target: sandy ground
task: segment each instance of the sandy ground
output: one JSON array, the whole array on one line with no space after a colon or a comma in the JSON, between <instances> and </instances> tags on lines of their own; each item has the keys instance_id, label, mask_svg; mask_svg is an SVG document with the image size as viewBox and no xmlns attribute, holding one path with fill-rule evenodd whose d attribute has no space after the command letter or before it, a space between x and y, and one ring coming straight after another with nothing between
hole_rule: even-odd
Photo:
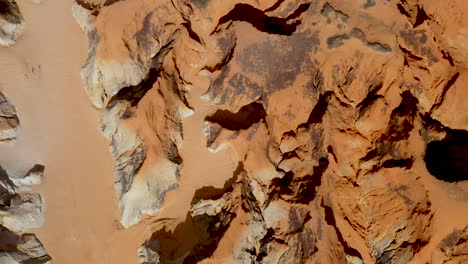
<instances>
[{"instance_id":1,"label":"sandy ground","mask_svg":"<svg viewBox=\"0 0 468 264\"><path fill-rule=\"evenodd\" d=\"M0 48L0 89L16 106L20 119L21 133L15 145L0 145L0 163L4 168L26 170L37 162L46 165L45 179L42 185L37 188L46 201L46 221L44 227L34 231L44 244L55 264L92 263L136 263L136 249L147 235L138 227L124 231L118 222L119 216L113 182L113 159L108 149L108 143L99 131L99 115L97 110L93 109L83 89L79 73L87 52L86 39L71 15L71 1L55 0L46 0L41 4L34 4L32 0L20 0L18 3L27 24L24 36L11 48Z\"/></svg>"}]
</instances>

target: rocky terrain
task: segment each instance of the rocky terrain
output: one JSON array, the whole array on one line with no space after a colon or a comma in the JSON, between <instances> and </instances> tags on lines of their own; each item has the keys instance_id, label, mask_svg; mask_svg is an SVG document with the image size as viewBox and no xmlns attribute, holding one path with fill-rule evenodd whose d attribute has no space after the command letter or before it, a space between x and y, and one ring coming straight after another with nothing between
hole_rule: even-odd
<instances>
[{"instance_id":1,"label":"rocky terrain","mask_svg":"<svg viewBox=\"0 0 468 264\"><path fill-rule=\"evenodd\" d=\"M76 1L73 14L89 39L89 55L81 73L86 91L95 107L103 109L102 132L111 141L111 150L116 160L115 185L120 203L122 224L126 227L137 224L146 213L160 224L138 251L141 263L410 263L465 263L468 255L466 238L468 175L468 109L463 100L466 95L468 51L468 16L462 11L468 6L462 1L339 1L195 1ZM199 94L212 106L210 112L202 114L206 146L212 153L229 148L237 165L223 186L201 186L177 196L190 204L185 214L178 213L168 220L170 208L162 208L169 193L177 193L186 161L204 157L178 154L184 146L184 118L199 114L192 94Z\"/></svg>"},{"instance_id":2,"label":"rocky terrain","mask_svg":"<svg viewBox=\"0 0 468 264\"><path fill-rule=\"evenodd\" d=\"M4 143L8 143L13 142L16 138L19 132L19 120L17 116L16 110L13 104L5 97L3 93L0 92L0 142Z\"/></svg>"},{"instance_id":3,"label":"rocky terrain","mask_svg":"<svg viewBox=\"0 0 468 264\"><path fill-rule=\"evenodd\" d=\"M33 264L46 263L51 263L51 258L47 253L41 242L37 239L36 234L26 232L33 228L38 228L42 226L44 222L44 215L45 203L39 194L31 192L31 185L41 184L44 171L44 165L37 164L23 175L20 171L15 171L8 173L0 164L0 263L11 264L29 263ZM17 4L12 0L0 0L0 44L4 46L9 46L13 45L22 33L25 24ZM19 133L19 119L14 105L6 97L0 90L0 144L13 144Z\"/></svg>"},{"instance_id":4,"label":"rocky terrain","mask_svg":"<svg viewBox=\"0 0 468 264\"><path fill-rule=\"evenodd\" d=\"M99 154L101 144L94 144L84 110L90 107L75 97L64 95L68 83L62 80L48 83L66 103L48 114L63 114L50 131L64 135L60 142L78 142L62 152L68 159L56 159L44 165L64 162L63 168L52 170L49 186L58 186L60 191L47 186L43 191L52 208L44 229L37 229L44 247L35 236L24 231L40 227L44 219L44 201L39 194L30 193L30 184L40 184L44 168L41 164L24 174L10 170L0 170L1 200L0 263L48 263L53 258L58 263L84 263L207 264L230 263L293 264L303 263L458 264L468 263L468 109L464 101L468 94L468 2L461 0L436 1L432 0L232 0L220 1L198 0L76 0L65 5L88 41L88 54L81 71L82 87L101 122L95 124L109 143L109 150L114 159L114 181L108 185L100 164L108 164L98 155L86 159L82 145ZM0 0L0 45L9 46L20 40L25 23L19 6L11 0ZM6 93L0 95L0 142L10 145L18 141L20 123L16 110ZM61 61L50 67L42 57L37 60L44 64L44 79L60 77L51 70L62 67ZM60 128L60 120L68 120L67 116L74 120L73 129ZM46 1L37 6L51 11L53 3ZM63 242L53 235L55 228L63 233ZM31 84L42 83L42 77L31 77ZM61 55L68 58L73 51L71 47ZM43 73L33 66L31 76ZM119 206L115 217L111 206ZM58 26L57 33L67 29Z\"/></svg>"},{"instance_id":5,"label":"rocky terrain","mask_svg":"<svg viewBox=\"0 0 468 264\"><path fill-rule=\"evenodd\" d=\"M51 263L51 258L35 234L27 232L28 230L41 227L44 222L44 215L45 203L41 196L37 193L32 192L32 185L41 184L45 166L37 164L24 174L20 170L9 172L0 166L0 263L11 264L29 263L34 264ZM23 18L16 2L12 0L0 0L0 45L6 46L10 46L14 44L22 33L25 24ZM16 109L13 103L0 91L0 144L13 144L19 133L19 120Z\"/></svg>"},{"instance_id":6,"label":"rocky terrain","mask_svg":"<svg viewBox=\"0 0 468 264\"><path fill-rule=\"evenodd\" d=\"M40 165L36 165L24 175L9 175L4 169L0 167L0 263L10 264L23 263L39 264L52 263L51 258L47 253L41 242L38 239L35 234L25 232L30 229L42 227L44 220L44 213L45 203L39 194L28 192L31 185L41 183L44 170L44 166Z\"/></svg>"}]
</instances>

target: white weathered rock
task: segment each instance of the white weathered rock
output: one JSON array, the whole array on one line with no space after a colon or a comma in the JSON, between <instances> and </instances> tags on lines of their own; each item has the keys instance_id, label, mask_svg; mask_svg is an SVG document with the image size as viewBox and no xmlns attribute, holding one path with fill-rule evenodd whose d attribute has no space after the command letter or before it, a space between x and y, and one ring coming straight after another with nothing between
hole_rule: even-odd
<instances>
[{"instance_id":1,"label":"white weathered rock","mask_svg":"<svg viewBox=\"0 0 468 264\"><path fill-rule=\"evenodd\" d=\"M0 142L5 143L14 142L19 132L19 120L17 116L16 108L14 106L5 96L1 91L0 94Z\"/></svg>"},{"instance_id":2,"label":"white weathered rock","mask_svg":"<svg viewBox=\"0 0 468 264\"><path fill-rule=\"evenodd\" d=\"M40 183L44 169L43 165L35 165L24 177L14 178L9 176L5 170L0 167L0 246L0 263L10 264L21 264L28 263L47 264L51 264L51 258L47 254L43 246L34 234L22 233L29 229L42 227L44 220L44 210L45 204L40 195L36 193L23 192L25 189L23 184L27 185Z\"/></svg>"},{"instance_id":3,"label":"white weathered rock","mask_svg":"<svg viewBox=\"0 0 468 264\"><path fill-rule=\"evenodd\" d=\"M23 193L25 194L18 194L14 195L10 201L11 205L8 208L0 210L0 224L6 227L11 230L22 232L32 228L38 228L42 226L44 222L44 214L43 209L45 204L39 194Z\"/></svg>"},{"instance_id":4,"label":"white weathered rock","mask_svg":"<svg viewBox=\"0 0 468 264\"><path fill-rule=\"evenodd\" d=\"M44 248L42 244L37 238L34 234L21 234L18 238L15 250L4 250L0 251L0 263L5 264L23 264L27 263L38 264L52 264L51 257L47 253Z\"/></svg>"},{"instance_id":5,"label":"white weathered rock","mask_svg":"<svg viewBox=\"0 0 468 264\"><path fill-rule=\"evenodd\" d=\"M14 45L23 32L25 27L25 23L22 15L17 4L14 0L1 0L0 3L1 7L0 12L0 45L6 46L10 46Z\"/></svg>"},{"instance_id":6,"label":"white weathered rock","mask_svg":"<svg viewBox=\"0 0 468 264\"><path fill-rule=\"evenodd\" d=\"M41 184L45 167L43 165L37 164L25 174L21 175L19 175L11 174L10 178L16 187L23 191L28 190L30 190L31 186Z\"/></svg>"}]
</instances>

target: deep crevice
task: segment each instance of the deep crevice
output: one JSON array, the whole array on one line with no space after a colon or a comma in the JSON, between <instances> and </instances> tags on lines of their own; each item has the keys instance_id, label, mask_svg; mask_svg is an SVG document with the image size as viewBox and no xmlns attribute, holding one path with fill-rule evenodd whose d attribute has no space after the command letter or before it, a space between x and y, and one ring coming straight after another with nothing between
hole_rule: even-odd
<instances>
[{"instance_id":1,"label":"deep crevice","mask_svg":"<svg viewBox=\"0 0 468 264\"><path fill-rule=\"evenodd\" d=\"M441 50L441 53L444 59L448 60L451 66L454 66L454 62L453 59L448 51Z\"/></svg>"},{"instance_id":2,"label":"deep crevice","mask_svg":"<svg viewBox=\"0 0 468 264\"><path fill-rule=\"evenodd\" d=\"M224 75L222 74L227 74L229 70L229 66L225 67L224 66L228 65L228 63L232 60L236 46L236 43L234 43L233 47L229 49L228 53L226 55L221 62L220 62L212 67L208 66L203 67L203 69L213 72L217 71L222 70L222 72L220 76L220 78Z\"/></svg>"},{"instance_id":3,"label":"deep crevice","mask_svg":"<svg viewBox=\"0 0 468 264\"><path fill-rule=\"evenodd\" d=\"M269 242L270 242L275 239L274 238L275 232L272 228L268 228L266 233L264 237L261 240L260 238L259 244L261 245L260 250L256 257L256 262L259 263L268 255L268 249L267 247Z\"/></svg>"},{"instance_id":4,"label":"deep crevice","mask_svg":"<svg viewBox=\"0 0 468 264\"><path fill-rule=\"evenodd\" d=\"M429 113L424 113L426 114L420 114L420 117L422 121L425 128L441 133L445 131L446 127L439 122L440 121L435 120L431 117Z\"/></svg>"},{"instance_id":5,"label":"deep crevice","mask_svg":"<svg viewBox=\"0 0 468 264\"><path fill-rule=\"evenodd\" d=\"M132 107L136 106L139 102L144 96L153 86L157 79L159 75L159 71L153 67L148 73L146 78L137 85L125 87L119 90L117 94L115 95L109 100L107 108L112 108L116 102L121 100L125 100L130 102Z\"/></svg>"},{"instance_id":6,"label":"deep crevice","mask_svg":"<svg viewBox=\"0 0 468 264\"><path fill-rule=\"evenodd\" d=\"M392 111L390 118L390 126L386 134L381 136L381 141L395 141L404 140L409 138L409 134L414 127L413 123L415 115L418 109L418 99L412 95L410 91L406 91L401 94L402 99L400 105Z\"/></svg>"},{"instance_id":7,"label":"deep crevice","mask_svg":"<svg viewBox=\"0 0 468 264\"><path fill-rule=\"evenodd\" d=\"M312 175L309 175L300 179L294 179L292 184L296 184L300 183L297 189L299 190L297 194L294 199L294 203L295 202L302 204L309 204L316 196L317 191L319 186L320 187L322 183L322 178L324 174L328 167L329 163L328 159L322 157L319 161L319 165L313 168L313 172Z\"/></svg>"},{"instance_id":8,"label":"deep crevice","mask_svg":"<svg viewBox=\"0 0 468 264\"><path fill-rule=\"evenodd\" d=\"M226 129L236 131L236 130L247 129L254 124L259 122L265 119L266 113L262 103L254 102L240 108L238 112L234 113L227 110L217 110L213 115L205 117L205 121L217 124Z\"/></svg>"},{"instance_id":9,"label":"deep crevice","mask_svg":"<svg viewBox=\"0 0 468 264\"><path fill-rule=\"evenodd\" d=\"M294 173L290 171L285 174L282 178L277 178L273 179L271 184L272 188L269 194L271 200L278 199L276 198L281 197L286 201L295 203L304 204L308 204L315 199L318 188L321 184L324 173L328 167L329 163L328 158L320 158L318 166L314 166L312 173L301 177L295 177ZM290 198L285 196L293 196Z\"/></svg>"},{"instance_id":10,"label":"deep crevice","mask_svg":"<svg viewBox=\"0 0 468 264\"><path fill-rule=\"evenodd\" d=\"M411 17L410 15L404 8L401 4L397 4L397 7L400 13L409 18Z\"/></svg>"},{"instance_id":11,"label":"deep crevice","mask_svg":"<svg viewBox=\"0 0 468 264\"><path fill-rule=\"evenodd\" d=\"M418 9L416 19L414 24L413 27L414 28L420 25L425 21L429 19L429 18L423 8L420 8L418 5Z\"/></svg>"},{"instance_id":12,"label":"deep crevice","mask_svg":"<svg viewBox=\"0 0 468 264\"><path fill-rule=\"evenodd\" d=\"M161 263L172 263L177 260L177 263L189 264L196 263L204 259L211 257L225 233L229 227L232 220L236 217L236 213L231 211L222 211L216 215L212 215L203 214L192 217L189 211L184 222L179 223L173 231L168 231L166 227L155 232L145 244L145 246L150 248L159 254ZM232 191L233 185L243 170L243 166L240 162L232 177L226 181L223 188L219 189L213 188L209 190L209 194L205 193L207 186L197 190L192 200L192 204L199 200L209 196L208 200L220 198L226 193Z\"/></svg>"},{"instance_id":13,"label":"deep crevice","mask_svg":"<svg viewBox=\"0 0 468 264\"><path fill-rule=\"evenodd\" d=\"M361 116L368 108L371 105L377 100L381 98L383 98L383 96L377 94L383 86L382 82L381 84L380 82L379 84L372 88L370 90L366 97L356 106L359 110L359 116Z\"/></svg>"},{"instance_id":14,"label":"deep crevice","mask_svg":"<svg viewBox=\"0 0 468 264\"><path fill-rule=\"evenodd\" d=\"M153 58L151 63L151 67L148 73L145 78L138 85L125 87L119 90L118 93L111 97L108 102L107 107L108 109L113 107L117 101L121 100L125 100L130 102L132 107L136 106L139 102L144 96L153 86L156 82L161 73L162 62L167 54L171 49L173 41L171 41L163 46L159 51ZM178 90L176 92L184 103L189 104L178 94Z\"/></svg>"},{"instance_id":15,"label":"deep crevice","mask_svg":"<svg viewBox=\"0 0 468 264\"><path fill-rule=\"evenodd\" d=\"M289 36L293 34L296 30L297 26L301 24L301 21L295 21L289 25L288 20L294 19L298 17L309 8L310 4L303 4L298 7L293 13L286 18L274 17L267 16L264 12L251 6L247 4L236 4L234 8L227 14L225 16L221 17L216 28L213 32L216 32L219 26L227 22L232 21L242 21L250 23L254 27L260 31L272 34L286 35Z\"/></svg>"},{"instance_id":16,"label":"deep crevice","mask_svg":"<svg viewBox=\"0 0 468 264\"><path fill-rule=\"evenodd\" d=\"M187 29L187 30L189 37L197 42L201 44L203 44L197 33L194 32L191 26L191 22L189 21L186 22L181 24Z\"/></svg>"},{"instance_id":17,"label":"deep crevice","mask_svg":"<svg viewBox=\"0 0 468 264\"><path fill-rule=\"evenodd\" d=\"M413 163L413 159L412 158L408 158L406 159L399 159L397 160L393 159L387 160L383 162L382 167L387 168L399 167L402 168L409 169L412 167Z\"/></svg>"},{"instance_id":18,"label":"deep crevice","mask_svg":"<svg viewBox=\"0 0 468 264\"><path fill-rule=\"evenodd\" d=\"M321 95L320 96L316 104L311 112L309 117L306 123L302 124L298 127L308 127L310 124L315 123L322 123L323 117L327 111L328 107L329 100L333 94L333 92L332 91L328 91Z\"/></svg>"},{"instance_id":19,"label":"deep crevice","mask_svg":"<svg viewBox=\"0 0 468 264\"><path fill-rule=\"evenodd\" d=\"M399 46L400 50L402 50L402 52L410 58L417 61L422 61L420 60L424 59L414 54L410 51L406 49L401 46ZM407 60L406 62L405 60L405 64L408 64ZM405 59L406 61L406 58Z\"/></svg>"},{"instance_id":20,"label":"deep crevice","mask_svg":"<svg viewBox=\"0 0 468 264\"><path fill-rule=\"evenodd\" d=\"M355 249L349 246L347 242L344 240L343 236L337 226L336 222L332 208L324 204L323 200L321 204L321 205L324 209L324 214L326 223L329 225L333 227L337 235L338 240L343 247L344 252L348 255L358 257L359 259L363 259L360 253Z\"/></svg>"}]
</instances>

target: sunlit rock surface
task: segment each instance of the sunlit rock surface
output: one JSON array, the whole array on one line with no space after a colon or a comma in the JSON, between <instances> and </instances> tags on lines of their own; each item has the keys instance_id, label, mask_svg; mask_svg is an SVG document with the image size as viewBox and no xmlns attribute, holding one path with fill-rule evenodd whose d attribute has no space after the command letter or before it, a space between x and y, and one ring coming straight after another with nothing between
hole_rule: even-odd
<instances>
[{"instance_id":1,"label":"sunlit rock surface","mask_svg":"<svg viewBox=\"0 0 468 264\"><path fill-rule=\"evenodd\" d=\"M39 228L44 224L44 217L45 203L39 194L23 190L29 190L31 185L40 184L44 170L43 165L37 165L24 175L8 175L7 171L0 167L0 263L10 264L23 263L52 263L50 257L41 243L35 235L31 233L27 233L28 229Z\"/></svg>"},{"instance_id":2,"label":"sunlit rock surface","mask_svg":"<svg viewBox=\"0 0 468 264\"><path fill-rule=\"evenodd\" d=\"M121 223L127 227L139 223L145 215L160 224L138 251L140 263L411 263L464 263L467 254L466 229L455 228L467 222L455 212L468 206L468 135L468 108L465 102L468 79L468 16L464 11L468 6L463 0L439 1L424 0L404 1L345 0L293 1L142 1L77 1L73 8L74 16L89 38L89 55L81 73L85 89L94 105L103 111L102 132L110 140L111 150L116 159L115 184L121 210ZM201 123L206 148L214 153L229 149L236 166L223 186L192 186L192 193L177 191L191 189L181 184L184 165L190 160L204 160L203 156L179 154L188 130L183 122L191 115L204 115ZM184 219L169 216L178 208L164 207L170 192L189 201ZM211 109L207 113L195 106L193 96L198 90ZM216 163L213 167L212 177L217 178ZM167 219L158 215L162 209Z\"/></svg>"}]
</instances>

